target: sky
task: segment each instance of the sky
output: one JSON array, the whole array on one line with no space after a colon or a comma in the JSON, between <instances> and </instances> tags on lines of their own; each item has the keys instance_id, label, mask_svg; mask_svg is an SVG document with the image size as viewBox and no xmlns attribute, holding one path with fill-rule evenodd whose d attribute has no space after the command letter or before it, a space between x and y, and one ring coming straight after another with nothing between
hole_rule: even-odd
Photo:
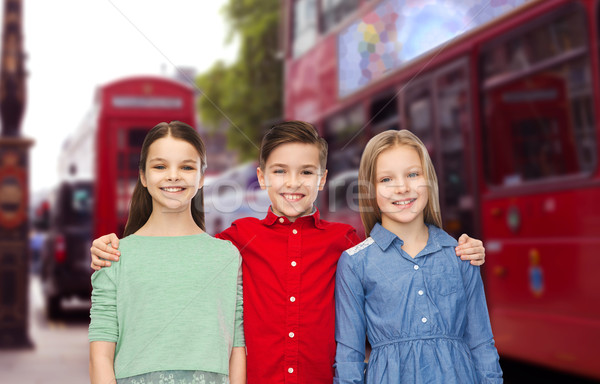
<instances>
[{"instance_id":1,"label":"sky","mask_svg":"<svg viewBox=\"0 0 600 384\"><path fill-rule=\"evenodd\" d=\"M33 194L58 184L57 159L64 140L78 128L92 104L95 90L99 85L130 75L160 75L173 76L179 68L192 68L198 73L205 71L220 59L230 63L235 59L238 48L237 42L226 44L228 28L221 10L227 0L55 0L24 0L24 48L27 58L25 64L27 72L27 105L21 128L22 136L34 139L35 143L30 153L30 190Z\"/></svg>"}]
</instances>

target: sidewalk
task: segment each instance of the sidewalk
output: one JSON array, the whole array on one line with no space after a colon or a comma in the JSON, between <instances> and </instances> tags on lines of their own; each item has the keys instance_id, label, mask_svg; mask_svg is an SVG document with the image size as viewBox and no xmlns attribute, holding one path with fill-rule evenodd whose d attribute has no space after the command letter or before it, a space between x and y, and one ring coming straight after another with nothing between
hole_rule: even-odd
<instances>
[{"instance_id":1,"label":"sidewalk","mask_svg":"<svg viewBox=\"0 0 600 384\"><path fill-rule=\"evenodd\" d=\"M45 316L39 277L31 277L30 284L30 337L35 346L34 349L22 351L0 350L0 383L5 384L76 384L89 383L88 366L88 356L87 325L85 318L84 309L80 310L77 321L69 321L48 322Z\"/></svg>"}]
</instances>

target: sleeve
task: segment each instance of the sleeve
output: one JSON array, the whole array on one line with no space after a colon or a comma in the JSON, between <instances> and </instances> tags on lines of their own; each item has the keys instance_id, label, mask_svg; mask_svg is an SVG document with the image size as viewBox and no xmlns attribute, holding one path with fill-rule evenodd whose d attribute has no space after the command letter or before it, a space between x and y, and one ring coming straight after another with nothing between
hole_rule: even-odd
<instances>
[{"instance_id":1,"label":"sleeve","mask_svg":"<svg viewBox=\"0 0 600 384\"><path fill-rule=\"evenodd\" d=\"M229 241L241 252L240 248L237 243L240 243L239 238L239 232L236 224L235 222L230 225L232 226L217 234L213 237L223 240L227 240Z\"/></svg>"},{"instance_id":2,"label":"sleeve","mask_svg":"<svg viewBox=\"0 0 600 384\"><path fill-rule=\"evenodd\" d=\"M92 275L91 280L93 289L91 298L90 321L88 336L89 341L100 341L117 342L119 335L116 302L117 291L115 282L108 272L113 270L113 268L104 268L101 270L97 271Z\"/></svg>"},{"instance_id":3,"label":"sleeve","mask_svg":"<svg viewBox=\"0 0 600 384\"><path fill-rule=\"evenodd\" d=\"M245 340L243 322L243 294L242 275L241 256L240 261L238 268L237 287L236 307L235 316L235 327L234 334L233 347L245 347Z\"/></svg>"},{"instance_id":4,"label":"sleeve","mask_svg":"<svg viewBox=\"0 0 600 384\"><path fill-rule=\"evenodd\" d=\"M335 325L335 335L337 346L334 368L335 372L334 384L364 383L365 377L365 361L366 320L364 308L364 290L360 279L354 272L350 263L350 257L345 251L340 258L337 269L335 291L335 304L336 310Z\"/></svg>"},{"instance_id":5,"label":"sleeve","mask_svg":"<svg viewBox=\"0 0 600 384\"><path fill-rule=\"evenodd\" d=\"M356 229L350 226L350 228L347 233L346 236L347 241L348 241L346 249L352 248L353 247L358 244L362 241L357 234L357 233Z\"/></svg>"},{"instance_id":6,"label":"sleeve","mask_svg":"<svg viewBox=\"0 0 600 384\"><path fill-rule=\"evenodd\" d=\"M494 384L503 382L502 376L503 374L499 362L499 356L494 341L488 312L483 283L480 274L480 268L466 263L459 262L463 276L467 298L467 323L464 337L467 344L470 348L473 361L478 377L480 383Z\"/></svg>"}]
</instances>

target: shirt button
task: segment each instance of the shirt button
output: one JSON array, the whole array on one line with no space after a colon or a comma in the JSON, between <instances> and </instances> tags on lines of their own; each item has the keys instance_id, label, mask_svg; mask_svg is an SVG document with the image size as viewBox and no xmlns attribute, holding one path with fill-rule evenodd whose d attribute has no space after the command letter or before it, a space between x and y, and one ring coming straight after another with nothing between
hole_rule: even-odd
<instances>
[{"instance_id":1,"label":"shirt button","mask_svg":"<svg viewBox=\"0 0 600 384\"><path fill-rule=\"evenodd\" d=\"M289 335L290 338L293 338L295 336L294 332L290 332Z\"/></svg>"},{"instance_id":2,"label":"shirt button","mask_svg":"<svg viewBox=\"0 0 600 384\"><path fill-rule=\"evenodd\" d=\"M279 218L279 222L282 223L284 222L284 218Z\"/></svg>"},{"instance_id":3,"label":"shirt button","mask_svg":"<svg viewBox=\"0 0 600 384\"><path fill-rule=\"evenodd\" d=\"M418 270L419 268L419 266L418 265L414 265L413 269L414 267L414 270Z\"/></svg>"},{"instance_id":4,"label":"shirt button","mask_svg":"<svg viewBox=\"0 0 600 384\"><path fill-rule=\"evenodd\" d=\"M291 302L295 302L296 298L293 296L291 296L290 299Z\"/></svg>"},{"instance_id":5,"label":"shirt button","mask_svg":"<svg viewBox=\"0 0 600 384\"><path fill-rule=\"evenodd\" d=\"M292 233L295 234L297 234L299 232L295 229L293 229Z\"/></svg>"},{"instance_id":6,"label":"shirt button","mask_svg":"<svg viewBox=\"0 0 600 384\"><path fill-rule=\"evenodd\" d=\"M288 373L293 373L294 371L294 369L290 367L289 369L288 367Z\"/></svg>"},{"instance_id":7,"label":"shirt button","mask_svg":"<svg viewBox=\"0 0 600 384\"><path fill-rule=\"evenodd\" d=\"M423 290L419 290L418 293L418 295L422 296L424 294Z\"/></svg>"},{"instance_id":8,"label":"shirt button","mask_svg":"<svg viewBox=\"0 0 600 384\"><path fill-rule=\"evenodd\" d=\"M424 323L426 323L428 321L426 317L424 317L420 320Z\"/></svg>"},{"instance_id":9,"label":"shirt button","mask_svg":"<svg viewBox=\"0 0 600 384\"><path fill-rule=\"evenodd\" d=\"M292 261L291 264L292 267L294 267L298 264L294 261Z\"/></svg>"}]
</instances>

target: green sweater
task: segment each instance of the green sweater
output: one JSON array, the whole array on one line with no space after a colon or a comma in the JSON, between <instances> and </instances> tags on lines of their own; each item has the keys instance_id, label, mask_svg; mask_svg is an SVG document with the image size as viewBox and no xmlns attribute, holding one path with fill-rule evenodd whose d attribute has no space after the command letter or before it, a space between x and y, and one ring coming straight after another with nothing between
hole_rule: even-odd
<instances>
[{"instance_id":1,"label":"green sweater","mask_svg":"<svg viewBox=\"0 0 600 384\"><path fill-rule=\"evenodd\" d=\"M207 234L172 237L151 237L132 235L120 240L121 259L110 266L92 274L92 307L90 313L89 340L116 342L114 369L117 379L155 371L172 370L199 370L227 374L232 347L245 346L243 331L241 269L241 259L238 251L230 242L213 238Z\"/></svg>"}]
</instances>

